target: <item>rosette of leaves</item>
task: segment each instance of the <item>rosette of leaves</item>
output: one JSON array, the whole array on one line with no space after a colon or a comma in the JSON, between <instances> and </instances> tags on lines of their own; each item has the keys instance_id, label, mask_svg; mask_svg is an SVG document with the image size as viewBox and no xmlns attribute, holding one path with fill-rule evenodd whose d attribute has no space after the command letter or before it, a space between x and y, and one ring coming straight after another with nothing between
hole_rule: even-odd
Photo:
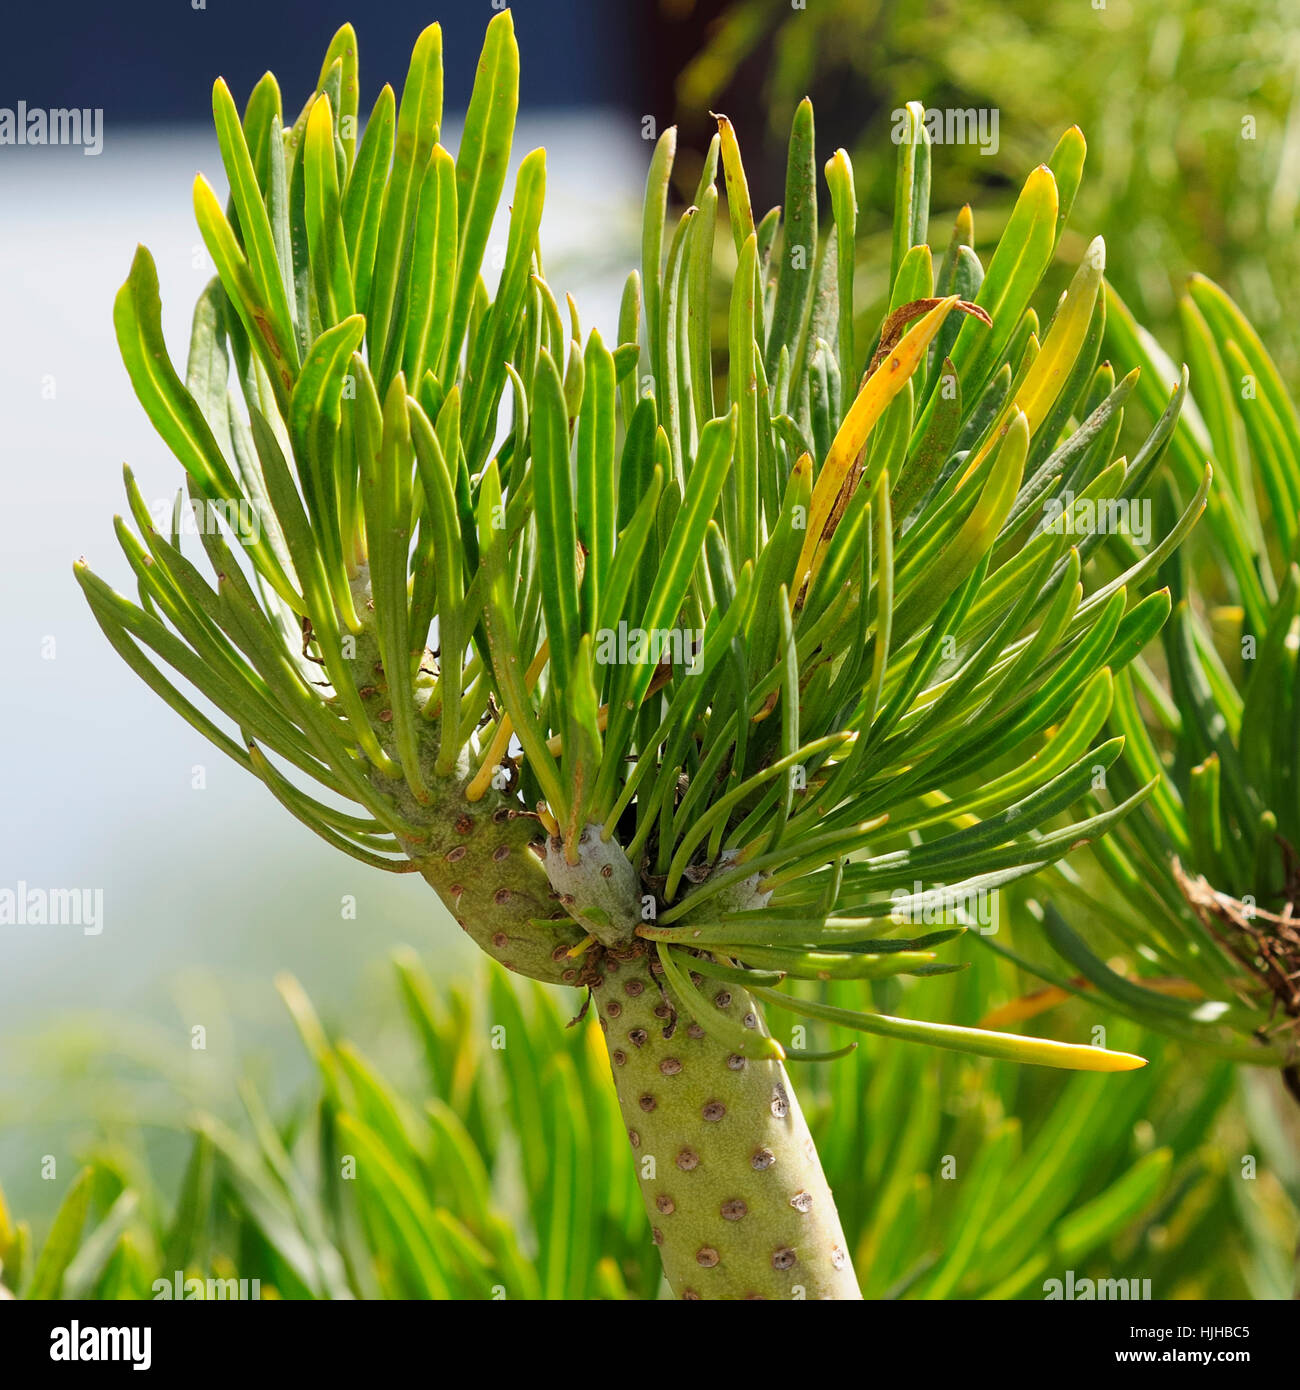
<instances>
[{"instance_id":1,"label":"rosette of leaves","mask_svg":"<svg viewBox=\"0 0 1300 1390\"><path fill-rule=\"evenodd\" d=\"M1127 740L1128 759L1116 772L1116 789L1159 775L1160 783L1140 811L1094 852L1113 892L1064 873L1072 901L1124 950L1127 974L1101 958L1050 904L1042 918L1048 938L1078 975L1051 978L1058 991L1091 987L1112 1008L1163 1032L1246 1063L1281 1067L1290 1092L1300 1101L1297 1034L1300 1006L1300 689L1297 667L1300 567L1300 417L1263 342L1234 302L1215 283L1196 275L1179 303L1183 340L1196 387L1170 441L1171 468L1156 495L1157 512L1174 510L1210 457L1218 469L1199 546L1166 560L1158 577L1176 600L1159 648L1118 674L1111 726ZM1110 344L1114 359L1141 368L1143 405L1158 410L1158 383L1174 376L1173 364L1111 293Z\"/></svg>"},{"instance_id":2,"label":"rosette of leaves","mask_svg":"<svg viewBox=\"0 0 1300 1390\"><path fill-rule=\"evenodd\" d=\"M889 313L873 343L854 341L852 165L841 151L826 166L834 226L819 232L811 105L794 115L786 211L754 219L734 131L721 120L694 203L668 232L672 131L659 141L649 170L642 273L629 276L614 350L551 294L537 247L546 158L537 150L519 164L503 268L493 294L479 272L511 149L519 60L508 12L491 21L457 156L441 146L441 46L436 25L420 36L400 103L385 88L357 139L355 37L345 28L330 47L317 90L286 132L274 79L259 82L242 117L220 81L213 102L231 198L195 183L196 215L220 274L200 300L183 382L162 343L155 270L142 249L114 311L122 353L137 395L187 473L213 583L151 519L128 472L131 527L117 526L140 593L132 602L78 563L77 575L110 642L156 692L327 841L371 866L420 873L485 952L520 973L595 996L639 1180L670 1284L679 1298L857 1297L858 1286L832 1198L763 1009L768 1004L891 1038L1076 1069L1128 1070L1142 1059L1096 1048L833 1007L773 988L785 979L870 981L959 968L936 949L964 928L963 906L1096 840L1151 789L1071 820L1070 808L1106 778L1123 740L1098 740L1120 670L1165 621L1167 593L1129 601L1200 515L1208 478L1156 545L1110 582L1084 585L1089 546L1044 525L1044 502L1066 483L1103 498L1139 490L1160 462L1183 388L1131 462L1110 457L1125 393L1101 366L1103 246L1094 242L1045 326L1031 304L1081 176L1085 145L1075 130L1032 175L986 267L964 210L937 268L927 241L928 148L919 106L901 147ZM727 301L730 339L714 364L707 307ZM731 236L716 231L724 188ZM908 926L940 913L937 932Z\"/></svg>"}]
</instances>

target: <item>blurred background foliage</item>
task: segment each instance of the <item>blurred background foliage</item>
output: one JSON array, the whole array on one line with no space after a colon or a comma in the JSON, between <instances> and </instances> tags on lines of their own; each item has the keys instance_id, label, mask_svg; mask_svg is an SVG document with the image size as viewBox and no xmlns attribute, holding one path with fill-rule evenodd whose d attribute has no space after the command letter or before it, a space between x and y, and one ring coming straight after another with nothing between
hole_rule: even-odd
<instances>
[{"instance_id":1,"label":"blurred background foliage","mask_svg":"<svg viewBox=\"0 0 1300 1390\"><path fill-rule=\"evenodd\" d=\"M931 108L993 108L1000 114L996 154L970 144L936 150L932 205L941 224L965 202L978 208L977 245L992 244L1028 167L1046 158L1062 130L1077 123L1089 141L1088 169L1071 218L1076 237L1101 233L1131 249L1113 260L1112 279L1141 322L1168 338L1184 278L1194 268L1225 284L1292 376L1300 359L1300 342L1290 310L1300 286L1294 227L1300 200L1300 38L1293 0L1166 0L793 0L657 0L665 28L679 26L698 46L675 82L676 112L685 145L703 151L712 128L709 111L725 111L746 135L745 155L757 209L780 202L790 113L805 94L815 94L821 148L846 147L854 159L860 231L889 232L894 172L892 113L914 99ZM1061 256L1072 265L1078 256L1066 245Z\"/></svg>"},{"instance_id":2,"label":"blurred background foliage","mask_svg":"<svg viewBox=\"0 0 1300 1390\"><path fill-rule=\"evenodd\" d=\"M194 1297L236 1296L211 1280L259 1280L244 1297L654 1299L661 1282L594 1016L565 1027L582 999L508 978L497 968L438 985L412 952L400 954L387 1010L362 1022L364 1046L319 1019L295 980L276 981L315 1071L312 1082L272 1117L264 1096L284 1058L266 1058L237 1081L181 1062L166 1076L151 1058L179 1055L175 1040L62 1029L58 1047L33 1046L45 1095L85 1104L90 1120L79 1145L86 1167L58 1182L64 1203L36 1238L0 1204L0 1280L23 1297L153 1298L157 1279ZM1300 1178L1269 1095L1222 1063L1190 1067L1163 1041L1121 1024L1104 1041L1151 1057L1153 1066L1121 1076L1061 1074L869 1039L845 1059L801 1068L801 1091L869 1298L1042 1297L1047 1279L1150 1279L1155 1298L1289 1297L1292 1275L1291 1224ZM968 940L969 969L940 981L945 1018L973 1025L990 1001L1006 1001L1022 984L1005 962ZM1053 1016L1066 1037L1097 1025L1092 1006L1077 1003ZM906 1008L906 990L892 980L879 990L881 1007ZM798 1043L824 1048L819 1026Z\"/></svg>"}]
</instances>

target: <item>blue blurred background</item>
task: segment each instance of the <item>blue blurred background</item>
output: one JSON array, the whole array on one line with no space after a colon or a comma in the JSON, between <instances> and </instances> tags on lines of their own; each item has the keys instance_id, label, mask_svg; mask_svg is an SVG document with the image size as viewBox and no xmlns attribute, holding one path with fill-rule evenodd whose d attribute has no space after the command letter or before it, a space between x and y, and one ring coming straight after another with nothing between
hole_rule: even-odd
<instances>
[{"instance_id":1,"label":"blue blurred background","mask_svg":"<svg viewBox=\"0 0 1300 1390\"><path fill-rule=\"evenodd\" d=\"M223 75L234 92L246 92L268 68L278 77L287 103L313 88L324 49L340 24L351 21L359 33L367 91L373 95L386 80L399 91L415 36L434 19L442 26L446 57L446 101L449 112L464 107L471 91L475 60L486 24L503 5L486 0L358 5L351 0L286 3L282 0L141 0L110 6L89 0L59 4L56 28L46 6L20 6L6 15L6 42L0 50L0 92L46 106L102 107L112 126L207 120L207 93L214 75ZM597 0L518 0L510 6L524 60L520 102L526 109L637 105L637 78L630 60L645 6Z\"/></svg>"}]
</instances>

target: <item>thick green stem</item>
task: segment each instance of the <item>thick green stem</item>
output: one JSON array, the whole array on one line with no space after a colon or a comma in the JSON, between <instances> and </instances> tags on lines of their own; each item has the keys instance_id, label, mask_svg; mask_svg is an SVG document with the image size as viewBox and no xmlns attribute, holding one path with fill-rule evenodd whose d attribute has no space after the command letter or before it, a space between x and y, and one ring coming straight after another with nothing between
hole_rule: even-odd
<instances>
[{"instance_id":1,"label":"thick green stem","mask_svg":"<svg viewBox=\"0 0 1300 1390\"><path fill-rule=\"evenodd\" d=\"M418 863L421 875L437 892L458 923L485 952L511 970L551 984L576 984L581 963L568 957L567 950L583 940L584 932L560 907L536 848L545 840L539 823L520 814L517 805L492 790L477 804L466 801L463 782L448 780L433 785L436 808L422 807L426 839L406 844L407 853Z\"/></svg>"},{"instance_id":2,"label":"thick green stem","mask_svg":"<svg viewBox=\"0 0 1300 1390\"><path fill-rule=\"evenodd\" d=\"M779 1062L750 1059L736 1055L684 1015L675 1018L643 952L605 952L593 987L643 1194L670 1287L681 1299L857 1299L861 1297L835 1206L814 1145L783 1066ZM721 984L707 987L715 1005L737 1023L763 1024L758 1006L742 987Z\"/></svg>"},{"instance_id":3,"label":"thick green stem","mask_svg":"<svg viewBox=\"0 0 1300 1390\"><path fill-rule=\"evenodd\" d=\"M526 813L517 799L492 788L476 803L465 796L471 779L466 752L461 749L451 777L438 773L438 725L419 717L419 766L430 799L421 802L404 780L370 772L375 789L419 832L398 836L405 851L454 917L482 950L513 971L550 984L577 984L580 964L566 955L586 934L562 906L543 865L545 834L540 821ZM356 657L361 697L381 746L396 762L392 702L400 697L418 705L409 686L392 691L372 633L366 631L358 638Z\"/></svg>"}]
</instances>

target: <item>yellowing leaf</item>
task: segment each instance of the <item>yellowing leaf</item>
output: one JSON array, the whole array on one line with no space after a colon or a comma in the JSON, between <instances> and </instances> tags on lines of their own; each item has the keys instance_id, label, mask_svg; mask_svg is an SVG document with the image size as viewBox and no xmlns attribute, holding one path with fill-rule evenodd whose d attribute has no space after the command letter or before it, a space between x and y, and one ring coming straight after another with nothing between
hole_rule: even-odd
<instances>
[{"instance_id":1,"label":"yellowing leaf","mask_svg":"<svg viewBox=\"0 0 1300 1390\"><path fill-rule=\"evenodd\" d=\"M943 299L924 316L868 378L846 415L814 485L805 538L790 590L791 596L798 596L812 571L815 557L824 538L823 532L845 482L873 427L916 369L959 297L955 295Z\"/></svg>"}]
</instances>

